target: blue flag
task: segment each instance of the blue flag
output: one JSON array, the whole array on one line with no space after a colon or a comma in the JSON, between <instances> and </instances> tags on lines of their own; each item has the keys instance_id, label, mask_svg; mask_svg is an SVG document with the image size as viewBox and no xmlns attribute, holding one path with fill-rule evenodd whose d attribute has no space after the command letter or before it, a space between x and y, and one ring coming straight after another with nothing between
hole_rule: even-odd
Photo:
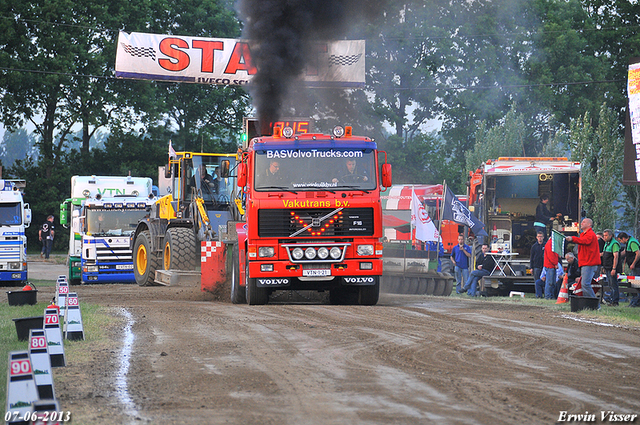
<instances>
[{"instance_id":1,"label":"blue flag","mask_svg":"<svg viewBox=\"0 0 640 425\"><path fill-rule=\"evenodd\" d=\"M442 219L452 221L459 224L465 225L470 228L473 233L477 236L488 236L488 235L484 228L484 224L467 209L457 198L447 185L444 196L442 212Z\"/></svg>"}]
</instances>

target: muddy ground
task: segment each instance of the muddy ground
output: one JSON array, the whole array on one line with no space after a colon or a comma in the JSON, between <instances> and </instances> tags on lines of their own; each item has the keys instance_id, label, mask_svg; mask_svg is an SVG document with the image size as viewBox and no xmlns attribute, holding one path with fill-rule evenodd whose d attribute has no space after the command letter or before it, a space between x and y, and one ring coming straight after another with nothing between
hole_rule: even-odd
<instances>
[{"instance_id":1,"label":"muddy ground","mask_svg":"<svg viewBox=\"0 0 640 425\"><path fill-rule=\"evenodd\" d=\"M74 287L82 302L104 305L118 320L103 331L109 342L90 347L90 358L54 370L56 391L63 409L72 411L74 423L251 424L556 424L563 414L595 414L599 424L602 412L640 414L638 386L640 379L640 329L579 321L580 315L518 304L501 304L462 299L417 296L383 295L377 306L332 306L323 301L307 302L301 296L264 306L233 305L223 297L200 292L198 288L164 287L143 288L133 285L91 285ZM52 265L46 271L57 277L58 271Z\"/></svg>"}]
</instances>

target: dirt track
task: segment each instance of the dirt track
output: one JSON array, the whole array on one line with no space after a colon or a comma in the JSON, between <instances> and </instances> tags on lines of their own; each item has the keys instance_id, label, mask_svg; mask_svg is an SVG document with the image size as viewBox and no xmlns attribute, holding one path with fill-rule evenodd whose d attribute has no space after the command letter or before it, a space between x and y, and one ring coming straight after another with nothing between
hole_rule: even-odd
<instances>
[{"instance_id":1,"label":"dirt track","mask_svg":"<svg viewBox=\"0 0 640 425\"><path fill-rule=\"evenodd\" d=\"M564 315L536 307L421 296L383 295L377 307L292 303L253 307L229 304L194 288L157 287L141 288L134 285L76 286L81 302L101 304L120 319L116 329L106 330L113 346L92 348L92 361L55 370L56 388L63 409L73 411L74 423L299 424L398 424L433 423L475 424L556 423L562 410L572 414L595 413L600 421L600 411L638 414L637 391L640 374L640 330L575 321L577 314Z\"/></svg>"}]
</instances>

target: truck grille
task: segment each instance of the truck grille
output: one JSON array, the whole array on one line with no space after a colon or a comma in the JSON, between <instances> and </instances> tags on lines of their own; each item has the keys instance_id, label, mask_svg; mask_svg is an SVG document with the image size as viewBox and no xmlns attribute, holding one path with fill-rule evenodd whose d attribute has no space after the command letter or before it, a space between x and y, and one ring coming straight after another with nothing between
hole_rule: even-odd
<instances>
[{"instance_id":1,"label":"truck grille","mask_svg":"<svg viewBox=\"0 0 640 425\"><path fill-rule=\"evenodd\" d=\"M97 260L99 262L125 261L132 262L132 250L128 247L110 247L98 246L96 250Z\"/></svg>"},{"instance_id":2,"label":"truck grille","mask_svg":"<svg viewBox=\"0 0 640 425\"><path fill-rule=\"evenodd\" d=\"M345 208L321 221L321 219L336 210L326 207L325 209L263 209L258 211L258 233L260 237L290 237L297 232L294 237L306 238L313 236L350 237L359 236L372 236L374 232L374 219L373 208ZM312 223L308 230L300 232L299 231Z\"/></svg>"}]
</instances>

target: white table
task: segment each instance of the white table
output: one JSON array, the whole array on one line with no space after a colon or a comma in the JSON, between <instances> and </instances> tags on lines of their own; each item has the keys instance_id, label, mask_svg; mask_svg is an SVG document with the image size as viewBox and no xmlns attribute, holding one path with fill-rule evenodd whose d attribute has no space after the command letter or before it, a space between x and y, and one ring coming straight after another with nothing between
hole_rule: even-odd
<instances>
[{"instance_id":1,"label":"white table","mask_svg":"<svg viewBox=\"0 0 640 425\"><path fill-rule=\"evenodd\" d=\"M491 275L512 276L516 275L515 271L511 267L510 263L513 258L518 255L517 253L495 252L489 252L488 254L493 258L496 264L493 270L491 271Z\"/></svg>"}]
</instances>

